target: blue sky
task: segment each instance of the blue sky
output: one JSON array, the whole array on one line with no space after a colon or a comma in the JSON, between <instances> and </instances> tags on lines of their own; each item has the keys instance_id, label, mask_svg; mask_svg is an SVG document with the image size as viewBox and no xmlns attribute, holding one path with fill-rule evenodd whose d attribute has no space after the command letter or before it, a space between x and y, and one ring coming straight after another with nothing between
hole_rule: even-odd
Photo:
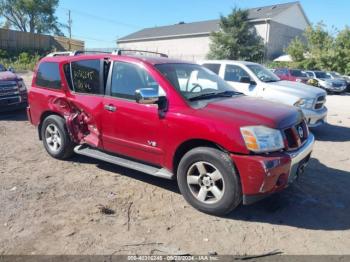
<instances>
[{"instance_id":1,"label":"blue sky","mask_svg":"<svg viewBox=\"0 0 350 262\"><path fill-rule=\"evenodd\" d=\"M177 23L181 21L190 22L219 18L220 14L227 15L235 5L241 8L249 8L288 2L283 0L122 0L61 0L57 13L60 22L64 23L68 20L67 15L68 9L71 9L73 22L73 37L84 40L87 48L98 47L115 47L116 39L143 28ZM339 29L350 23L349 17L350 13L350 1L344 0L300 0L306 14L311 22L315 23L322 20L330 28L334 26Z\"/></svg>"}]
</instances>

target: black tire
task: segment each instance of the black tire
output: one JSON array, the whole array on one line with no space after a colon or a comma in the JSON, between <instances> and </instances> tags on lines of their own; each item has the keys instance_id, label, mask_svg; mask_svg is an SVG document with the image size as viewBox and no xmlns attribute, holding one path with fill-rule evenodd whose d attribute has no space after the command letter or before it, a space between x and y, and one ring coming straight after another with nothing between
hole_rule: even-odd
<instances>
[{"instance_id":1,"label":"black tire","mask_svg":"<svg viewBox=\"0 0 350 262\"><path fill-rule=\"evenodd\" d=\"M180 161L177 172L177 179L179 188L186 201L195 208L203 212L214 215L223 215L227 214L237 207L240 204L242 197L241 185L239 177L230 157L224 152L215 148L205 147L198 147L187 152ZM206 201L210 200L211 195L215 198L214 194L210 193L206 195L204 202L198 199L199 193L203 186L203 180L199 178L200 184L188 185L188 175L194 167L197 168L197 163L206 163L211 165L206 166L205 170L215 167L221 174L222 179L217 181L224 185L221 198L218 198L217 202L211 203L203 203ZM197 186L199 191L197 197L194 194Z\"/></svg>"},{"instance_id":2,"label":"black tire","mask_svg":"<svg viewBox=\"0 0 350 262\"><path fill-rule=\"evenodd\" d=\"M50 115L44 119L41 129L41 135L43 142L45 148L49 155L56 159L63 160L70 158L74 152L74 148L75 144L71 140L66 127L65 120L61 117L57 115ZM46 138L49 131L47 131L50 125L50 128L55 127L57 128L57 135L59 138L61 143L58 149L54 151L53 145L49 144Z\"/></svg>"}]
</instances>

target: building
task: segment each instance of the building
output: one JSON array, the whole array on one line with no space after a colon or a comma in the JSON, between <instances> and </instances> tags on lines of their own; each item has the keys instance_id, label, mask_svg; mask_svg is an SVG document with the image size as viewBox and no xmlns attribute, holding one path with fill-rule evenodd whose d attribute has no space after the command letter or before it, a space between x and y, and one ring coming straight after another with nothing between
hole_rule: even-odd
<instances>
[{"instance_id":1,"label":"building","mask_svg":"<svg viewBox=\"0 0 350 262\"><path fill-rule=\"evenodd\" d=\"M204 59L209 51L210 39L211 32L219 31L219 24L220 20L209 20L206 21L187 23L182 22L178 24L166 26L147 28L141 30L121 38L117 42L118 48L137 49L148 51L155 51L165 53L172 57L188 60L197 60ZM265 58L271 60L283 54L284 48L287 47L291 40L298 36L302 36L304 30L310 23L299 1L288 3L249 9L249 22L255 26L257 32L263 39L266 46L266 51Z\"/></svg>"}]
</instances>

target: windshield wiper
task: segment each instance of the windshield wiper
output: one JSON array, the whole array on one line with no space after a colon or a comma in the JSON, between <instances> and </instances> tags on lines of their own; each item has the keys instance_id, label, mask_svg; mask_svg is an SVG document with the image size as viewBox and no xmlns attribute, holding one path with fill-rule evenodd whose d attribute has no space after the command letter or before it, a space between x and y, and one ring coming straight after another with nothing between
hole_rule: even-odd
<instances>
[{"instance_id":1,"label":"windshield wiper","mask_svg":"<svg viewBox=\"0 0 350 262\"><path fill-rule=\"evenodd\" d=\"M190 101L194 101L197 100L213 98L218 97L231 97L235 95L239 95L242 94L242 93L234 91L226 91L222 92L215 92L202 94L194 97L189 98Z\"/></svg>"}]
</instances>

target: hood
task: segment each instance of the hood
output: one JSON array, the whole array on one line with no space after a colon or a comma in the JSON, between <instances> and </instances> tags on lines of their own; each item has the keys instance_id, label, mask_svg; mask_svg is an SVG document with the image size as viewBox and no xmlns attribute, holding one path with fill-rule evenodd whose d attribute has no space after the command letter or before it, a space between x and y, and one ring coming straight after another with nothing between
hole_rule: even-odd
<instances>
[{"instance_id":1,"label":"hood","mask_svg":"<svg viewBox=\"0 0 350 262\"><path fill-rule=\"evenodd\" d=\"M285 81L277 81L279 82L266 83L266 85L276 88L283 92L285 92L296 97L301 98L315 98L322 95L326 95L326 92L322 89L312 86L297 82Z\"/></svg>"},{"instance_id":2,"label":"hood","mask_svg":"<svg viewBox=\"0 0 350 262\"><path fill-rule=\"evenodd\" d=\"M18 80L19 80L19 77L15 74L9 71L3 71L5 72L0 72L0 81Z\"/></svg>"},{"instance_id":3,"label":"hood","mask_svg":"<svg viewBox=\"0 0 350 262\"><path fill-rule=\"evenodd\" d=\"M330 78L326 78L328 79L322 78L315 78L319 81L322 81L330 83L342 83L346 80L339 78L332 79Z\"/></svg>"},{"instance_id":4,"label":"hood","mask_svg":"<svg viewBox=\"0 0 350 262\"><path fill-rule=\"evenodd\" d=\"M210 118L234 125L238 126L249 125L263 125L268 127L281 129L292 126L301 121L302 114L298 109L294 107L268 101L263 99L245 96L239 96L226 99L221 99L207 104L196 112L202 114L202 117Z\"/></svg>"}]
</instances>

